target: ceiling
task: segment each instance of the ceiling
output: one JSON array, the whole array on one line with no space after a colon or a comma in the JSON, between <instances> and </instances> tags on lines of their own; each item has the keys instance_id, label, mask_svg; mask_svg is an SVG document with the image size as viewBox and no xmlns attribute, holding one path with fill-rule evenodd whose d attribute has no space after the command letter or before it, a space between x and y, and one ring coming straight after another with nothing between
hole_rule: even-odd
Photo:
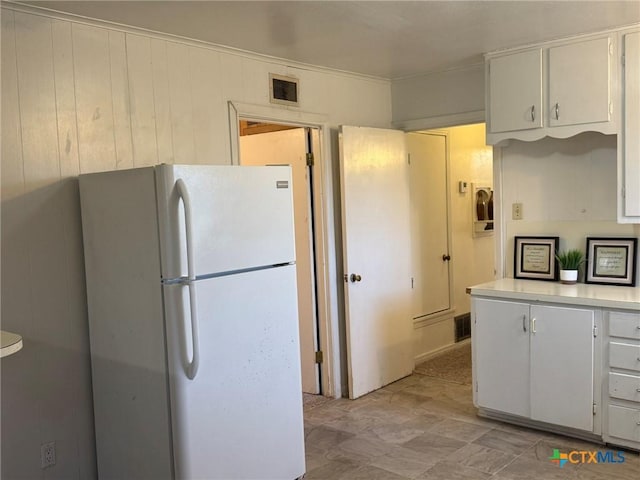
<instances>
[{"instance_id":1,"label":"ceiling","mask_svg":"<svg viewBox=\"0 0 640 480\"><path fill-rule=\"evenodd\" d=\"M79 15L171 34L313 65L391 79L397 79L481 62L484 52L582 33L587 33L640 21L640 0L614 1L379 1L237 1L43 1L21 2Z\"/></svg>"}]
</instances>

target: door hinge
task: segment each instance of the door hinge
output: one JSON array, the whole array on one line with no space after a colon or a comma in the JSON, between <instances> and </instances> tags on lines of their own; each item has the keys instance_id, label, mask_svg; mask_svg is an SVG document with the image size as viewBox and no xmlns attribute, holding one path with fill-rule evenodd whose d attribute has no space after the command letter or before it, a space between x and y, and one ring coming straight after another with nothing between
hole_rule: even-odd
<instances>
[{"instance_id":1,"label":"door hinge","mask_svg":"<svg viewBox=\"0 0 640 480\"><path fill-rule=\"evenodd\" d=\"M598 327L594 325L593 330L593 337L597 337L598 331Z\"/></svg>"},{"instance_id":2,"label":"door hinge","mask_svg":"<svg viewBox=\"0 0 640 480\"><path fill-rule=\"evenodd\" d=\"M314 156L313 152L310 152L306 154L306 162L307 166L314 166Z\"/></svg>"},{"instance_id":3,"label":"door hinge","mask_svg":"<svg viewBox=\"0 0 640 480\"><path fill-rule=\"evenodd\" d=\"M625 55L622 55L621 59L621 63L623 67L625 67L626 57Z\"/></svg>"},{"instance_id":4,"label":"door hinge","mask_svg":"<svg viewBox=\"0 0 640 480\"><path fill-rule=\"evenodd\" d=\"M593 403L593 415L596 415L597 413L597 407L596 403Z\"/></svg>"},{"instance_id":5,"label":"door hinge","mask_svg":"<svg viewBox=\"0 0 640 480\"><path fill-rule=\"evenodd\" d=\"M625 187L622 187L621 190L621 196L624 200L626 196L626 194Z\"/></svg>"},{"instance_id":6,"label":"door hinge","mask_svg":"<svg viewBox=\"0 0 640 480\"><path fill-rule=\"evenodd\" d=\"M318 364L322 364L323 362L323 352L321 351L316 351L315 354L315 363Z\"/></svg>"},{"instance_id":7,"label":"door hinge","mask_svg":"<svg viewBox=\"0 0 640 480\"><path fill-rule=\"evenodd\" d=\"M414 279L412 276L411 281L411 288L414 289Z\"/></svg>"},{"instance_id":8,"label":"door hinge","mask_svg":"<svg viewBox=\"0 0 640 480\"><path fill-rule=\"evenodd\" d=\"M478 382L476 382L475 385L475 391L478 392Z\"/></svg>"},{"instance_id":9,"label":"door hinge","mask_svg":"<svg viewBox=\"0 0 640 480\"><path fill-rule=\"evenodd\" d=\"M411 165L411 154L409 153L408 152L407 157L408 165Z\"/></svg>"}]
</instances>

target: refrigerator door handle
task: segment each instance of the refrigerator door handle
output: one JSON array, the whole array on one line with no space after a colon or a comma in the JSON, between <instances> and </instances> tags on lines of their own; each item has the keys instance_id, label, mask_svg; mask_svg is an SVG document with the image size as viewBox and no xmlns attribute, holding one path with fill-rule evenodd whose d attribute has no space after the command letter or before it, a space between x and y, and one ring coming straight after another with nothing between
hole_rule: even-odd
<instances>
[{"instance_id":1,"label":"refrigerator door handle","mask_svg":"<svg viewBox=\"0 0 640 480\"><path fill-rule=\"evenodd\" d=\"M193 353L192 360L187 369L187 377L192 380L194 379L197 373L199 365L199 345L198 324L196 308L197 303L196 300L196 288L194 283L190 281L188 285L189 290L191 327L192 339L192 351Z\"/></svg>"},{"instance_id":2,"label":"refrigerator door handle","mask_svg":"<svg viewBox=\"0 0 640 480\"><path fill-rule=\"evenodd\" d=\"M178 195L182 200L184 209L187 258L187 270L188 268L187 281L189 291L191 327L192 339L192 348L193 354L191 363L188 366L187 373L188 379L194 379L197 373L199 362L199 349L198 326L196 307L196 295L194 282L196 278L194 264L192 225L192 211L189 193L185 183L182 179L178 179L175 184Z\"/></svg>"}]
</instances>

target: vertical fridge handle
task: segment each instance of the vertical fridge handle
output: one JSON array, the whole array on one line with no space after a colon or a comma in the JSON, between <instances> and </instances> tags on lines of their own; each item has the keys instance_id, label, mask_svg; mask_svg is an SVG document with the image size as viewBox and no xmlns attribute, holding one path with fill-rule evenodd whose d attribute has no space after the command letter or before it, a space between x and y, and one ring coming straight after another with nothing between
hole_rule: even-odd
<instances>
[{"instance_id":1,"label":"vertical fridge handle","mask_svg":"<svg viewBox=\"0 0 640 480\"><path fill-rule=\"evenodd\" d=\"M188 366L187 373L188 378L192 380L196 376L199 364L199 349L198 326L196 307L196 295L194 282L196 277L194 265L192 225L192 211L189 193L185 183L181 178L176 181L176 188L178 195L182 200L184 208L187 255L187 283L189 291L190 313L191 322L192 344L193 357L191 362Z\"/></svg>"}]
</instances>

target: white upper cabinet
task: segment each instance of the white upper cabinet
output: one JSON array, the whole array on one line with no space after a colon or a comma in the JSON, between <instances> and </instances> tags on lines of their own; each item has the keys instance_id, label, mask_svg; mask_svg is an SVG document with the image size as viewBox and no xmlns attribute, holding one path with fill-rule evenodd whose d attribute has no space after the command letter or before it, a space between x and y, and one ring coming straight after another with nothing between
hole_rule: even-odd
<instances>
[{"instance_id":1,"label":"white upper cabinet","mask_svg":"<svg viewBox=\"0 0 640 480\"><path fill-rule=\"evenodd\" d=\"M606 134L618 134L618 110L617 67L615 56L617 36L613 33L605 33L594 36L560 40L522 49L486 54L486 67L487 143L493 145L509 139L532 141L548 136L559 138L567 138L586 131L595 131Z\"/></svg>"},{"instance_id":2,"label":"white upper cabinet","mask_svg":"<svg viewBox=\"0 0 640 480\"><path fill-rule=\"evenodd\" d=\"M610 36L596 39L549 48L549 91L548 100L549 126L560 126L602 122L609 122L611 114L610 77L610 56L611 40Z\"/></svg>"},{"instance_id":3,"label":"white upper cabinet","mask_svg":"<svg viewBox=\"0 0 640 480\"><path fill-rule=\"evenodd\" d=\"M543 127L542 114L542 49L538 49L497 57L489 60L489 109L491 113L490 122L490 132L495 133L539 128Z\"/></svg>"},{"instance_id":4,"label":"white upper cabinet","mask_svg":"<svg viewBox=\"0 0 640 480\"><path fill-rule=\"evenodd\" d=\"M624 61L623 90L624 102L623 129L621 138L618 158L619 162L619 195L618 199L619 211L619 222L630 223L640 223L640 86L640 29L623 35Z\"/></svg>"}]
</instances>

